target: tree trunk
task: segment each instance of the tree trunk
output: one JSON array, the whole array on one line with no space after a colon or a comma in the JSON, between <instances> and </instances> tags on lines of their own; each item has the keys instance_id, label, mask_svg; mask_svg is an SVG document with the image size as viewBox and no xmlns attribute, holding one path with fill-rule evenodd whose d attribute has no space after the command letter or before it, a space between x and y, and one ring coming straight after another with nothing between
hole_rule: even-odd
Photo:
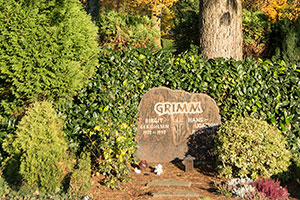
<instances>
[{"instance_id":1,"label":"tree trunk","mask_svg":"<svg viewBox=\"0 0 300 200\"><path fill-rule=\"evenodd\" d=\"M200 6L199 10L200 18L200 50L204 57L209 58L221 57L228 58L232 57L237 60L242 60L242 11L241 0L200 0Z\"/></svg>"},{"instance_id":2,"label":"tree trunk","mask_svg":"<svg viewBox=\"0 0 300 200\"><path fill-rule=\"evenodd\" d=\"M151 20L154 24L154 27L152 28L158 32L159 36L156 37L155 40L156 45L160 48L161 48L161 21L162 9L161 5L157 5L155 9L152 11Z\"/></svg>"}]
</instances>

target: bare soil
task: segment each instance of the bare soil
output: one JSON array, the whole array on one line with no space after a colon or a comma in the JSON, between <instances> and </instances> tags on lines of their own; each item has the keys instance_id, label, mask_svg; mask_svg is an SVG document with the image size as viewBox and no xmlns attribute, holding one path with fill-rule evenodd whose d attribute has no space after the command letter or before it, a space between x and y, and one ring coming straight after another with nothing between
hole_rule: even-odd
<instances>
[{"instance_id":1,"label":"bare soil","mask_svg":"<svg viewBox=\"0 0 300 200\"><path fill-rule=\"evenodd\" d=\"M141 174L137 174L133 171L134 169L132 167L132 174L133 180L129 182L125 183L121 185L122 190L113 190L102 184L103 176L93 176L93 184L90 190L89 194L93 199L98 200L107 199L130 200L155 199L159 200L162 199L166 200L170 199L174 200L189 199L191 200L199 198L157 198L159 197L154 198L152 195L153 193L171 190L191 190L198 193L200 198L208 197L213 200L237 199L235 198L229 198L218 194L216 190L213 185L213 182L218 183L226 181L216 177L212 167L206 165L195 169L193 172L185 172L180 165L170 163L162 164L163 168L163 174L157 175L151 171L158 163L153 163L148 165L147 169L143 170ZM146 186L151 180L155 180L157 179L174 179L191 182L192 183L191 187L160 187L158 186L152 187ZM300 185L297 183L288 183L288 189L291 195L291 200L295 200L300 199Z\"/></svg>"}]
</instances>

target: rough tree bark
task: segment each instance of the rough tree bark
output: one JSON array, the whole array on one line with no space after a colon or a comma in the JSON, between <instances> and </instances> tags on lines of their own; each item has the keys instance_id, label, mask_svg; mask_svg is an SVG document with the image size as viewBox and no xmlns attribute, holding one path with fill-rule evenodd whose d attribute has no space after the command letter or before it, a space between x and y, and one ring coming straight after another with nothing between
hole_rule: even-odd
<instances>
[{"instance_id":1,"label":"rough tree bark","mask_svg":"<svg viewBox=\"0 0 300 200\"><path fill-rule=\"evenodd\" d=\"M200 18L200 50L204 57L209 58L221 57L228 58L232 57L237 60L242 60L242 9L241 0L200 0L200 6L199 10Z\"/></svg>"}]
</instances>

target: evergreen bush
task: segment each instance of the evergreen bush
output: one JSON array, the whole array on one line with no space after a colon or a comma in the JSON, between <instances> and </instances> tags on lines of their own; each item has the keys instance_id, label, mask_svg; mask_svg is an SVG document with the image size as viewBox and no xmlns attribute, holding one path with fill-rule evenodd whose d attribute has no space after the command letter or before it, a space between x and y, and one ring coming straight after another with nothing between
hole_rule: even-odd
<instances>
[{"instance_id":1,"label":"evergreen bush","mask_svg":"<svg viewBox=\"0 0 300 200\"><path fill-rule=\"evenodd\" d=\"M267 122L249 117L244 118L241 117L224 122L217 134L216 143L216 151L219 171L220 175L230 178L234 176L250 176L254 178L261 175L268 177L287 171L290 164L291 155L287 148L287 142L285 138L277 128L270 125Z\"/></svg>"},{"instance_id":2,"label":"evergreen bush","mask_svg":"<svg viewBox=\"0 0 300 200\"><path fill-rule=\"evenodd\" d=\"M79 198L85 195L88 191L90 187L92 182L91 173L91 159L89 154L84 152L82 152L77 162L77 163L74 168L70 178L69 189L69 191L68 191L71 195L79 197Z\"/></svg>"},{"instance_id":3,"label":"evergreen bush","mask_svg":"<svg viewBox=\"0 0 300 200\"><path fill-rule=\"evenodd\" d=\"M64 160L67 147L62 129L63 125L63 120L60 119L53 108L51 103L46 101L34 103L33 107L29 109L19 123L15 134L10 134L7 139L3 143L3 149L9 154L3 164L4 168L4 174L9 183L13 185L22 184L25 188L38 189L43 192L56 192L60 191L62 181L64 177Z\"/></svg>"},{"instance_id":4,"label":"evergreen bush","mask_svg":"<svg viewBox=\"0 0 300 200\"><path fill-rule=\"evenodd\" d=\"M0 196L1 198L10 193L11 193L11 189L8 184L2 176L2 172L1 174L0 179Z\"/></svg>"},{"instance_id":5,"label":"evergreen bush","mask_svg":"<svg viewBox=\"0 0 300 200\"><path fill-rule=\"evenodd\" d=\"M181 89L193 93L206 93L214 99L219 107L223 123L237 116L246 116L252 113L255 117L266 121L281 130L288 139L290 147L295 155L300 149L296 142L299 136L300 124L299 120L300 106L299 102L300 92L300 66L287 63L281 60L276 61L248 59L244 61L227 60L220 58L208 61L197 54L197 48L185 53L175 55L162 50L155 52L150 49L130 48L123 50L102 49L99 55L100 64L97 68L97 73L75 98L73 102L62 105L59 109L62 114L66 116L65 132L68 138L70 148L75 152L80 152L90 142L82 131L91 130L102 123L103 119L108 119L114 123L125 123L131 126L135 126L139 103L143 95L153 87L164 86L174 89Z\"/></svg>"},{"instance_id":6,"label":"evergreen bush","mask_svg":"<svg viewBox=\"0 0 300 200\"><path fill-rule=\"evenodd\" d=\"M10 116L19 116L29 103L39 100L55 100L72 97L76 92L82 88L94 71L94 67L98 64L98 51L96 39L97 27L93 25L90 18L83 9L81 3L77 0L12 0L8 1L4 0L0 0L0 67L0 112Z\"/></svg>"},{"instance_id":7,"label":"evergreen bush","mask_svg":"<svg viewBox=\"0 0 300 200\"><path fill-rule=\"evenodd\" d=\"M247 57L251 56L257 58L269 57L270 49L270 42L271 22L267 19L269 18L260 11L255 11L243 9L242 18L243 16L243 57Z\"/></svg>"},{"instance_id":8,"label":"evergreen bush","mask_svg":"<svg viewBox=\"0 0 300 200\"><path fill-rule=\"evenodd\" d=\"M171 34L174 38L177 52L179 53L184 51L189 50L191 45L198 45L200 39L199 36L200 31L199 29L200 25L199 10L199 0L187 0L183 1L177 1L173 7L171 8L175 13L176 17L174 19L174 26L171 30Z\"/></svg>"},{"instance_id":9,"label":"evergreen bush","mask_svg":"<svg viewBox=\"0 0 300 200\"><path fill-rule=\"evenodd\" d=\"M99 39L101 45L105 45L111 48L117 49L124 48L128 47L128 45L139 47L146 47L147 45L154 46L155 44L155 38L159 34L153 29L153 25L154 26L149 18L145 16L143 17L136 15L132 15L124 13L113 11L106 11L108 12L101 13L97 19L96 23L99 27Z\"/></svg>"},{"instance_id":10,"label":"evergreen bush","mask_svg":"<svg viewBox=\"0 0 300 200\"><path fill-rule=\"evenodd\" d=\"M252 113L258 118L266 120L276 126L290 137L299 137L300 124L298 119L300 111L299 99L300 95L300 66L290 64L279 60L275 62L249 59L243 62L231 60L217 59L208 61L197 54L197 49L175 56L168 52L162 51L154 52L148 49L140 48L129 48L125 50L103 50L99 56L100 64L97 68L97 73L79 94L72 103L63 105L60 110L66 117L66 132L69 137L71 147L77 148L83 134L82 130L92 129L106 117L115 122L125 123L130 125L135 123L138 105L143 95L153 87L164 86L174 89L182 89L188 92L197 93L205 93L211 96L217 102L223 122L229 120L235 116L245 116Z\"/></svg>"},{"instance_id":11,"label":"evergreen bush","mask_svg":"<svg viewBox=\"0 0 300 200\"><path fill-rule=\"evenodd\" d=\"M110 187L114 189L118 186L119 181L124 182L130 180L130 165L135 163L135 159L134 157L136 148L136 144L134 141L134 133L132 127L131 127L124 123L123 124L107 122L103 122L91 130L86 133L87 138L90 141L87 146L91 150L92 158L94 164L94 168L101 174L105 175L104 183Z\"/></svg>"},{"instance_id":12,"label":"evergreen bush","mask_svg":"<svg viewBox=\"0 0 300 200\"><path fill-rule=\"evenodd\" d=\"M2 144L4 139L8 137L7 136L15 131L18 120L16 119L11 118L7 117L2 117L2 119L0 114L0 144ZM0 163L4 160L7 155L3 150L2 145L0 145Z\"/></svg>"},{"instance_id":13,"label":"evergreen bush","mask_svg":"<svg viewBox=\"0 0 300 200\"><path fill-rule=\"evenodd\" d=\"M272 27L271 43L273 44L275 51L274 54L276 59L280 58L285 60L286 62L295 63L299 63L300 61L300 18L299 18L295 21L291 21L287 19L280 21L276 22Z\"/></svg>"}]
</instances>

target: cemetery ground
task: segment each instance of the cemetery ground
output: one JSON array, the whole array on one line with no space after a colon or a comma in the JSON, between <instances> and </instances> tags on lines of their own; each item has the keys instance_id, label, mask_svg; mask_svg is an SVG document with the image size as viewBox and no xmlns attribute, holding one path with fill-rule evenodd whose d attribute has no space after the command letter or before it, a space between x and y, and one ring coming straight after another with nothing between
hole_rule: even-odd
<instances>
[{"instance_id":1,"label":"cemetery ground","mask_svg":"<svg viewBox=\"0 0 300 200\"><path fill-rule=\"evenodd\" d=\"M140 173L142 174L136 174L132 166L132 176L133 180L120 185L121 190L113 190L102 184L103 176L94 176L92 186L88 194L95 200L106 199L138 200L147 199L158 199L169 200L167 199L178 200L182 199L199 200L202 198L208 197L213 200L237 199L226 197L218 193L212 183L220 183L227 180L218 178L212 166L210 165L204 165L196 166L193 172L184 172L184 166L179 163L163 163L163 173L160 175L156 175L152 169L159 163L149 163L147 168ZM170 191L173 190L180 190L196 192L200 197L154 197L153 194L166 191ZM178 180L191 183L191 187L177 186L148 186L149 183L154 180L171 180ZM289 190L291 200L296 200L300 199L300 184L295 182L290 182L288 185L288 192Z\"/></svg>"}]
</instances>

